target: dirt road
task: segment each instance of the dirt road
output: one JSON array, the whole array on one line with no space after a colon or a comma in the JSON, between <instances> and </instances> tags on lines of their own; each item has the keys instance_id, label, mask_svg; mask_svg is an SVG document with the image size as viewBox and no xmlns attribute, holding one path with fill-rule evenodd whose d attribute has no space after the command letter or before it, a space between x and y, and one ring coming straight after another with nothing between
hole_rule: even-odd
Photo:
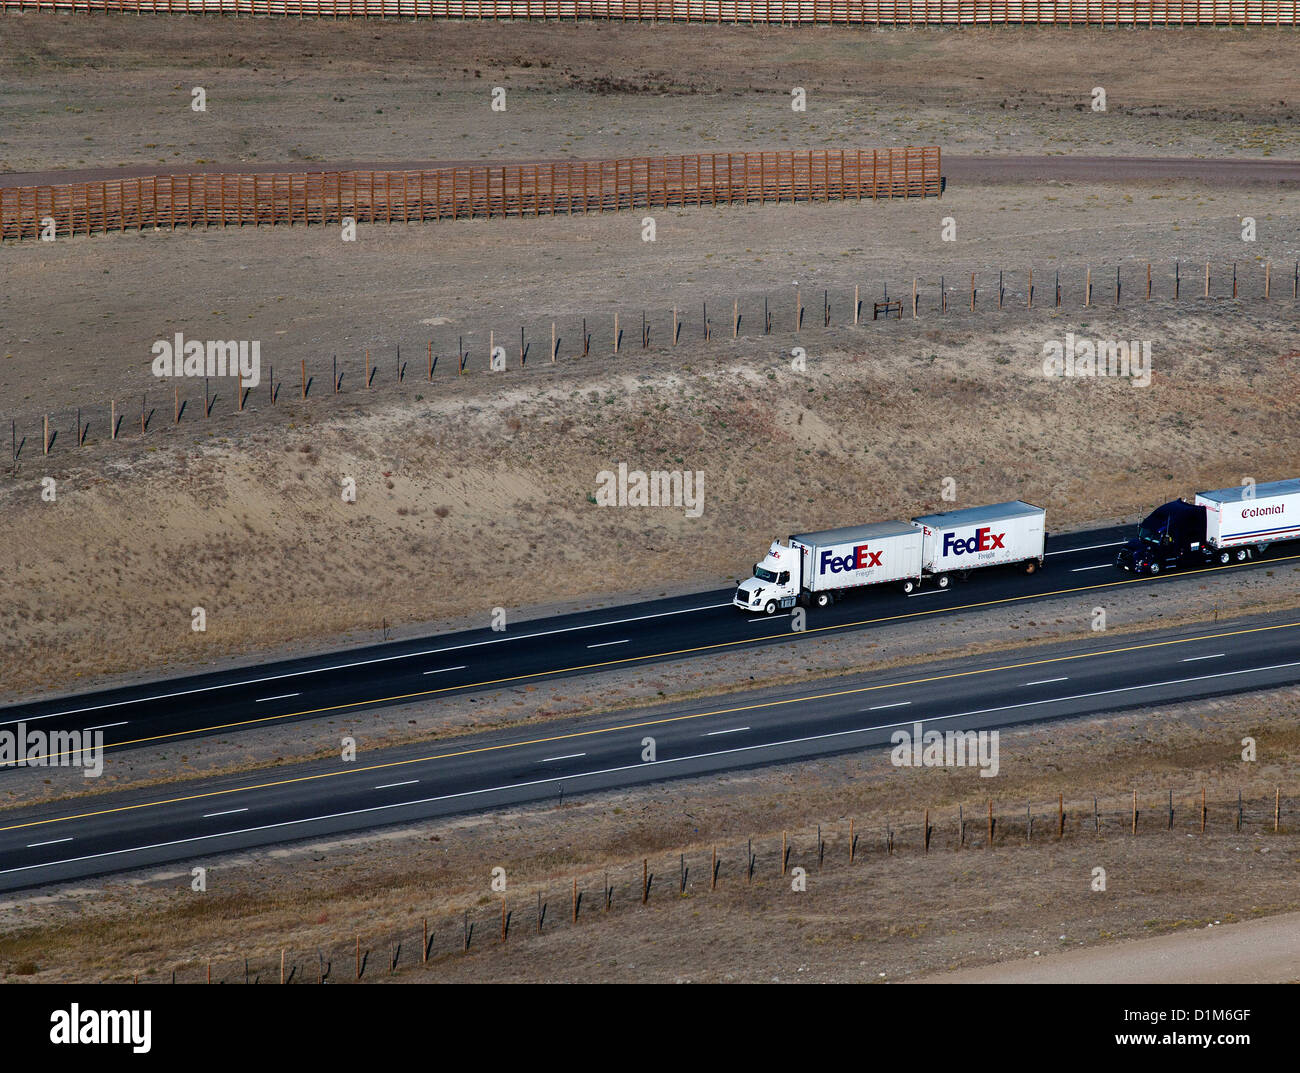
<instances>
[{"instance_id":1,"label":"dirt road","mask_svg":"<svg viewBox=\"0 0 1300 1073\"><path fill-rule=\"evenodd\" d=\"M1208 927L1140 940L928 976L914 982L923 983L1283 983L1300 981L1300 914L1293 913L1240 923Z\"/></svg>"},{"instance_id":2,"label":"dirt road","mask_svg":"<svg viewBox=\"0 0 1300 1073\"><path fill-rule=\"evenodd\" d=\"M1300 184L1300 160L1230 159L1033 155L1017 156L948 154L943 157L943 176L948 182L989 183L1018 183L1050 180L1104 183L1170 180L1193 180L1216 186L1235 186L1243 184ZM482 166L483 160L423 160L419 161L356 161L269 163L246 162L189 164L181 168L150 166L0 173L0 187L10 187L108 181L169 174L271 174L300 174L326 171L413 170ZM493 165L550 163L552 158L509 159L493 160Z\"/></svg>"}]
</instances>

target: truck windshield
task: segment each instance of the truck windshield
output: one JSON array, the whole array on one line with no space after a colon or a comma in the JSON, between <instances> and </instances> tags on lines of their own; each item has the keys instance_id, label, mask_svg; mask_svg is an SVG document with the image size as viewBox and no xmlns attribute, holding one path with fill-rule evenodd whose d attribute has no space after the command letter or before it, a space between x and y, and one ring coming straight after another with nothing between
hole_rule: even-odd
<instances>
[{"instance_id":1,"label":"truck windshield","mask_svg":"<svg viewBox=\"0 0 1300 1073\"><path fill-rule=\"evenodd\" d=\"M773 572L756 565L754 573L755 577L762 581L772 583L776 582L778 576Z\"/></svg>"},{"instance_id":2,"label":"truck windshield","mask_svg":"<svg viewBox=\"0 0 1300 1073\"><path fill-rule=\"evenodd\" d=\"M1138 532L1138 539L1145 542L1158 545L1161 541L1161 534L1157 531L1151 529L1145 526L1140 526Z\"/></svg>"}]
</instances>

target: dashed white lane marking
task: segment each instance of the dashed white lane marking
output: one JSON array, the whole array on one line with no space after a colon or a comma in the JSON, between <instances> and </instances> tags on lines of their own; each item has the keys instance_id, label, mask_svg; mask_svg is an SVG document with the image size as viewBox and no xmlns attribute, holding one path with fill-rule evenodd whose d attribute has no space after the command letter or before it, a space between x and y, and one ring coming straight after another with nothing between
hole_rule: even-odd
<instances>
[{"instance_id":1,"label":"dashed white lane marking","mask_svg":"<svg viewBox=\"0 0 1300 1073\"><path fill-rule=\"evenodd\" d=\"M168 693L114 701L37 716L27 716L22 721L51 718L131 704L137 704L224 689L234 688L299 676L328 673L344 669L477 647L626 623L685 614L731 606L728 602L577 625L546 631L538 631L414 652L402 653L261 677L197 687Z\"/></svg>"},{"instance_id":2,"label":"dashed white lane marking","mask_svg":"<svg viewBox=\"0 0 1300 1073\"><path fill-rule=\"evenodd\" d=\"M191 837L91 854L50 862L0 869L0 875L64 866L86 861L179 846L295 826L434 803L559 782L571 783L578 778L599 776L707 759L725 755L756 752L773 748L879 731L909 724L896 724L878 727L865 727L723 750L711 753L662 759L595 771L475 789L434 797L273 823L245 829ZM972 715L1107 695L1297 667L1297 661L1175 680L1123 687L1091 693L934 717L929 722L961 718Z\"/></svg>"},{"instance_id":3,"label":"dashed white lane marking","mask_svg":"<svg viewBox=\"0 0 1300 1073\"><path fill-rule=\"evenodd\" d=\"M1118 546L1124 543L1123 540L1114 542L1077 548L1060 549L1046 552L1046 555L1052 555L1071 554L1085 551Z\"/></svg>"}]
</instances>

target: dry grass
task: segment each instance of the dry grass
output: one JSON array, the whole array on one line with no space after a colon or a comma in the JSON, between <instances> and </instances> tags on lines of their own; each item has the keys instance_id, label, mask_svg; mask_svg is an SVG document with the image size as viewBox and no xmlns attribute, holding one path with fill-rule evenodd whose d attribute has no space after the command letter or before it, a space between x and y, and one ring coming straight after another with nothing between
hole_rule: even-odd
<instances>
[{"instance_id":1,"label":"dry grass","mask_svg":"<svg viewBox=\"0 0 1300 1073\"><path fill-rule=\"evenodd\" d=\"M6 686L15 691L140 669L165 672L265 647L453 617L486 624L493 608L566 600L615 587L708 587L738 576L775 533L941 509L942 481L956 480L960 505L1022 497L1045 505L1054 531L1135 513L1194 489L1290 475L1298 426L1295 368L1279 359L1274 326L1190 314L1175 323L1141 323L1150 313L1133 309L1125 318L1059 319L1050 331L1087 330L1102 335L1158 330L1153 385L1047 380L1040 375L1042 330L1021 326L981 339L960 325L923 340L894 336L867 351L848 337L821 345L803 375L756 342L706 367L682 369L666 359L633 372L586 365L519 389L464 391L421 404L374 406L198 447L173 440L113 466L114 481L97 478L94 461L65 473L54 505L11 485L0 525L0 568L14 580L0 656ZM599 472L622 461L632 468L687 468L704 472L705 513L692 519L678 509L601 509L589 501ZM357 479L358 503L340 500L340 475ZM196 605L206 609L206 633L189 629ZM1218 337L1232 330L1232 350L1222 353Z\"/></svg>"}]
</instances>

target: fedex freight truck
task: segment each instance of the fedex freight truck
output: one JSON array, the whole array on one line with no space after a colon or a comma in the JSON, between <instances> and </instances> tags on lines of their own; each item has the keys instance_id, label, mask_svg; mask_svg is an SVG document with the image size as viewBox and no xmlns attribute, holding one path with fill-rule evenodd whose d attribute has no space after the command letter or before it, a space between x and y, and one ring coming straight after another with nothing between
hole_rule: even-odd
<instances>
[{"instance_id":1,"label":"fedex freight truck","mask_svg":"<svg viewBox=\"0 0 1300 1073\"><path fill-rule=\"evenodd\" d=\"M1265 551L1273 543L1300 539L1300 480L1292 479L1198 493L1192 503L1176 499L1157 508L1140 524L1137 536L1124 544L1117 553L1116 565L1135 574L1157 574L1182 567L1246 560Z\"/></svg>"},{"instance_id":2,"label":"fedex freight truck","mask_svg":"<svg viewBox=\"0 0 1300 1073\"><path fill-rule=\"evenodd\" d=\"M1026 574L1033 574L1043 566L1045 541L1045 510L1021 501L1013 501L994 505L956 510L912 519L923 532L922 569L940 589L947 587L953 574L965 577L971 570L996 566L1019 565Z\"/></svg>"},{"instance_id":3,"label":"fedex freight truck","mask_svg":"<svg viewBox=\"0 0 1300 1073\"><path fill-rule=\"evenodd\" d=\"M919 586L921 578L922 532L917 526L896 520L793 535L786 546L774 540L765 559L755 565L753 576L739 585L733 598L734 607L772 615L778 610L799 604L825 607L851 590L897 581L909 593Z\"/></svg>"}]
</instances>

